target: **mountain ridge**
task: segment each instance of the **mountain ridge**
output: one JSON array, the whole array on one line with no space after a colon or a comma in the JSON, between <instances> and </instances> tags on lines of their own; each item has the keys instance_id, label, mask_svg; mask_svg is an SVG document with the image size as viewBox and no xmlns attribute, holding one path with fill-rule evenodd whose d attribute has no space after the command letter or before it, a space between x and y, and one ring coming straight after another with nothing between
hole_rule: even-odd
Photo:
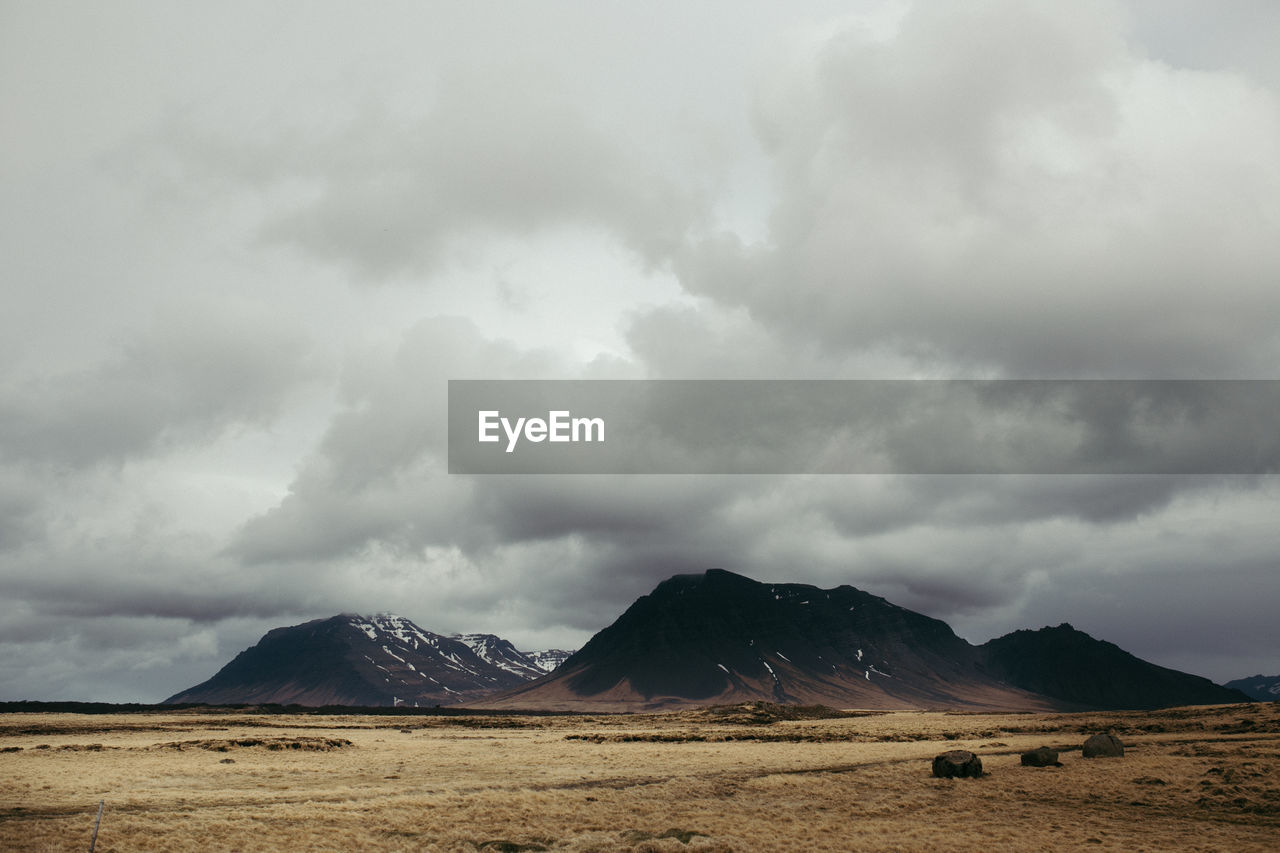
<instances>
[{"instance_id":1,"label":"mountain ridge","mask_svg":"<svg viewBox=\"0 0 1280 853\"><path fill-rule=\"evenodd\" d=\"M389 613L370 617L347 614L273 630L204 683L174 695L167 702L462 706L480 709L588 711L655 711L748 701L874 709L1063 710L1142 708L1248 701L1245 693L1141 660L1109 642L1093 638L1069 625L1019 630L976 646L957 636L946 623L845 584L831 589L796 583L762 583L720 568L699 573L674 575L637 600L575 653L549 650L543 663L492 634L437 635Z\"/></svg>"},{"instance_id":2,"label":"mountain ridge","mask_svg":"<svg viewBox=\"0 0 1280 853\"><path fill-rule=\"evenodd\" d=\"M1134 709L1141 710L1179 705L1212 704L1226 701L1231 688L1217 685L1206 678L1177 671L1142 660L1107 641L1094 638L1064 622L1057 626L1016 630L979 646L988 672L1006 682L1056 700L1100 710ZM1237 701L1242 701L1248 696L1241 694Z\"/></svg>"},{"instance_id":3,"label":"mountain ridge","mask_svg":"<svg viewBox=\"0 0 1280 853\"><path fill-rule=\"evenodd\" d=\"M503 639L491 634L442 635L427 631L405 618L387 612L368 616L345 613L268 631L255 645L241 652L210 679L167 698L165 704L198 702L210 704L268 703L310 705L395 706L453 705L543 676L546 671Z\"/></svg>"},{"instance_id":4,"label":"mountain ridge","mask_svg":"<svg viewBox=\"0 0 1280 853\"><path fill-rule=\"evenodd\" d=\"M976 647L956 635L945 622L914 612L846 584L829 590L806 584L762 583L719 568L701 574L674 575L640 598L551 675L477 701L474 707L579 710L659 710L758 700L874 709L945 708L980 710L1084 710L1092 708L1245 701L1243 694L1214 685L1208 680L1155 666L1081 632L1048 635L1048 641L1070 641L1105 682L1106 672L1136 673L1139 681L1112 691L1070 685L1085 669L1058 683L1016 665L1020 648L1034 646L1038 632L1015 633Z\"/></svg>"},{"instance_id":5,"label":"mountain ridge","mask_svg":"<svg viewBox=\"0 0 1280 853\"><path fill-rule=\"evenodd\" d=\"M1259 674L1227 682L1224 686L1239 690L1253 699L1260 701L1280 701L1280 675L1272 676L1266 676Z\"/></svg>"}]
</instances>

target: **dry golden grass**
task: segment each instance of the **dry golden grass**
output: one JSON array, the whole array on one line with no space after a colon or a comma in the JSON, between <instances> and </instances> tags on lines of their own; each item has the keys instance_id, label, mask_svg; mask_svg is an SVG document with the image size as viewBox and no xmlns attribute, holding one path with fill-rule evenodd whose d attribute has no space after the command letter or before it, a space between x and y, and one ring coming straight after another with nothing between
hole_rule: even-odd
<instances>
[{"instance_id":1,"label":"dry golden grass","mask_svg":"<svg viewBox=\"0 0 1280 853\"><path fill-rule=\"evenodd\" d=\"M209 712L117 715L0 714L0 849L33 851L87 850L99 799L106 799L98 851L281 850L491 851L1044 850L1280 850L1280 709L1275 703L1137 713L1025 714L872 713L825 719L783 719L759 707L646 716L440 718L434 717L278 716ZM940 780L930 777L930 758L953 747L979 753L988 774L979 780ZM1087 733L1114 729L1128 745L1125 758L1084 760L1078 750ZM1021 768L1018 753L1043 744L1062 750L1061 768Z\"/></svg>"}]
</instances>

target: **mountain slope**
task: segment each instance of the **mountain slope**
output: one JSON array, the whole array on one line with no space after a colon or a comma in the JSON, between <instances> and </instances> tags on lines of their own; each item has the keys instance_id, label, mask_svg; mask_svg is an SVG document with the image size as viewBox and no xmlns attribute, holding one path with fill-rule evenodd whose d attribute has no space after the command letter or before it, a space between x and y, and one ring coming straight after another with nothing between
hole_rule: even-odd
<instances>
[{"instance_id":1,"label":"mountain slope","mask_svg":"<svg viewBox=\"0 0 1280 853\"><path fill-rule=\"evenodd\" d=\"M427 706L454 704L523 683L543 672L503 640L491 635L467 635L471 642L430 633L403 618L389 614L368 617L346 614L270 631L256 645L242 652L209 680L169 698L166 703L197 702L213 704L270 703L310 705Z\"/></svg>"},{"instance_id":2,"label":"mountain slope","mask_svg":"<svg viewBox=\"0 0 1280 853\"><path fill-rule=\"evenodd\" d=\"M1227 683L1225 687L1238 690L1257 701L1280 701L1280 675L1270 677L1259 675L1235 680Z\"/></svg>"},{"instance_id":3,"label":"mountain slope","mask_svg":"<svg viewBox=\"0 0 1280 853\"><path fill-rule=\"evenodd\" d=\"M1201 678L1151 664L1065 624L1036 631L1018 631L976 647L957 636L946 624L846 585L827 590L804 584L764 584L717 568L701 574L677 575L658 585L575 653L547 652L538 660L492 634L436 635L396 616L338 616L271 631L206 682L169 698L168 702L393 705L591 711L656 710L757 700L868 709L941 708L984 710L1131 709L1248 701L1244 694ZM543 660L553 661L567 657L553 672L544 675Z\"/></svg>"},{"instance_id":4,"label":"mountain slope","mask_svg":"<svg viewBox=\"0 0 1280 853\"><path fill-rule=\"evenodd\" d=\"M605 710L650 710L761 699L786 703L820 703L841 707L878 708L1039 709L1143 708L1246 701L1244 695L1201 678L1151 664L1068 626L1016 632L976 648L959 637L944 623L845 585L828 591L804 584L764 584L716 568L700 575L675 575L641 598L551 675L472 704L476 707Z\"/></svg>"},{"instance_id":5,"label":"mountain slope","mask_svg":"<svg viewBox=\"0 0 1280 853\"><path fill-rule=\"evenodd\" d=\"M876 708L939 707L994 708L1049 708L1053 703L993 679L982 670L979 651L956 635L945 623L900 607L849 586L828 590L801 584L765 584L715 568L701 575L678 575L660 584L652 593L637 600L616 622L596 635L549 677L477 703L477 707L513 707L575 709L651 709L754 700Z\"/></svg>"},{"instance_id":6,"label":"mountain slope","mask_svg":"<svg viewBox=\"0 0 1280 853\"><path fill-rule=\"evenodd\" d=\"M576 652L575 651L556 649L548 649L539 651L526 652L522 653L544 673L553 672Z\"/></svg>"},{"instance_id":7,"label":"mountain slope","mask_svg":"<svg viewBox=\"0 0 1280 853\"><path fill-rule=\"evenodd\" d=\"M469 647L481 659L524 680L529 680L545 674L545 670L540 666L527 654L519 651L508 641L492 634L473 634L455 634L451 639L456 639Z\"/></svg>"},{"instance_id":8,"label":"mountain slope","mask_svg":"<svg viewBox=\"0 0 1280 853\"><path fill-rule=\"evenodd\" d=\"M1016 631L981 645L985 668L994 676L1018 687L1068 703L1094 709L1149 709L1187 704L1220 704L1247 701L1248 697L1236 690L1217 685L1205 678L1169 669L1144 661L1108 642L1098 640L1064 623L1056 627Z\"/></svg>"}]
</instances>

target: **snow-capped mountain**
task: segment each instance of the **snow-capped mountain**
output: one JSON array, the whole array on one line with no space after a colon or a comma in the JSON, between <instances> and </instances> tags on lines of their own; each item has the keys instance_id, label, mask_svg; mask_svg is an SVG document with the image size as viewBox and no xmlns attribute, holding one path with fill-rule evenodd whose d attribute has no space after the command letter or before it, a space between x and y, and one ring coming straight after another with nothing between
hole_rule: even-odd
<instances>
[{"instance_id":1,"label":"snow-capped mountain","mask_svg":"<svg viewBox=\"0 0 1280 853\"><path fill-rule=\"evenodd\" d=\"M546 671L527 654L519 651L508 641L491 634L473 633L471 634L455 634L453 638L465 644L480 658L491 664L520 677L525 681L544 675Z\"/></svg>"},{"instance_id":2,"label":"snow-capped mountain","mask_svg":"<svg viewBox=\"0 0 1280 853\"><path fill-rule=\"evenodd\" d=\"M554 671L570 657L577 652L573 650L550 649L523 653L528 658L544 673L549 673Z\"/></svg>"},{"instance_id":3,"label":"snow-capped mountain","mask_svg":"<svg viewBox=\"0 0 1280 853\"><path fill-rule=\"evenodd\" d=\"M444 636L422 629L406 618L390 614L367 616L345 614L268 632L255 646L242 652L209 680L167 699L168 703L199 702L214 704L269 703L310 705L419 706L450 705L518 685L545 673L503 639L490 635Z\"/></svg>"}]
</instances>

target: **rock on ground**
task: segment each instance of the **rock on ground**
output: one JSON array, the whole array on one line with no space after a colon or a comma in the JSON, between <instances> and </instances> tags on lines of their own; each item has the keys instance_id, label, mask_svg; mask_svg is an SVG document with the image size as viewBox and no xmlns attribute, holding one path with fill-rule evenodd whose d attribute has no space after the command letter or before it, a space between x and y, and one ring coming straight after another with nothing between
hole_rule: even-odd
<instances>
[{"instance_id":1,"label":"rock on ground","mask_svg":"<svg viewBox=\"0 0 1280 853\"><path fill-rule=\"evenodd\" d=\"M968 750L952 750L934 757L932 768L932 772L935 777L942 778L979 778L982 774L982 764L980 758Z\"/></svg>"},{"instance_id":2,"label":"rock on ground","mask_svg":"<svg viewBox=\"0 0 1280 853\"><path fill-rule=\"evenodd\" d=\"M1107 757L1124 757L1124 746L1118 737L1110 733L1099 733L1087 739L1083 745L1082 752L1084 758Z\"/></svg>"}]
</instances>

